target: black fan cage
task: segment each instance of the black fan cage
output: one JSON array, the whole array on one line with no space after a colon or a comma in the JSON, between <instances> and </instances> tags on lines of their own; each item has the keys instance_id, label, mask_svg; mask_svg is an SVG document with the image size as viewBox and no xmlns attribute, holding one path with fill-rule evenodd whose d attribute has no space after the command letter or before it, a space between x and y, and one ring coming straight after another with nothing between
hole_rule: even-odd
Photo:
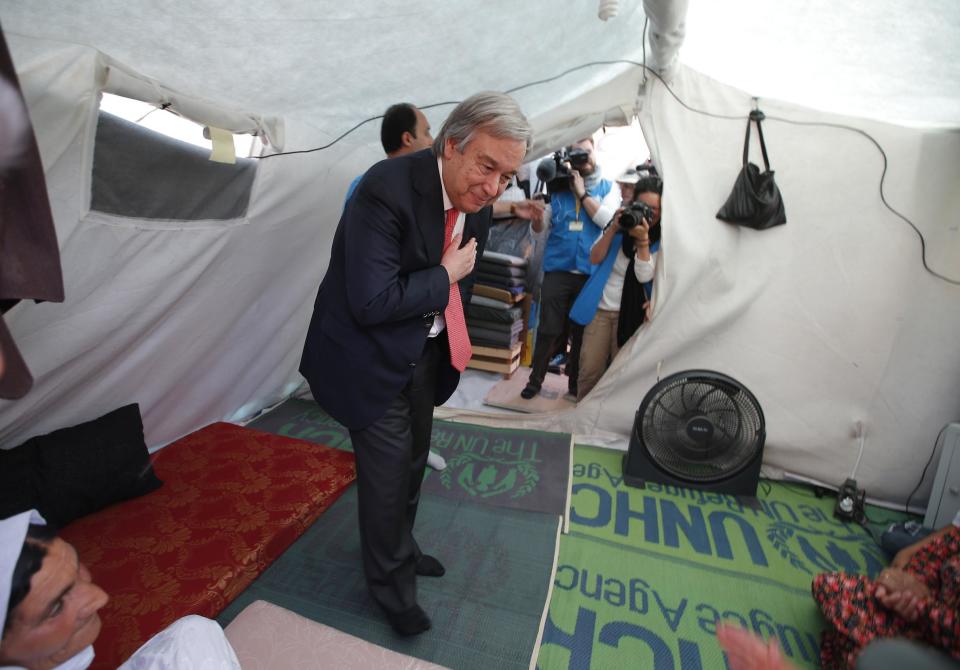
<instances>
[{"instance_id":1,"label":"black fan cage","mask_svg":"<svg viewBox=\"0 0 960 670\"><path fill-rule=\"evenodd\" d=\"M714 482L732 476L761 456L765 435L764 417L758 401L747 389L734 379L717 372L696 370L674 374L658 382L645 396L638 411L638 420L635 425L636 439L641 443L654 464L675 477L693 482Z\"/></svg>"}]
</instances>

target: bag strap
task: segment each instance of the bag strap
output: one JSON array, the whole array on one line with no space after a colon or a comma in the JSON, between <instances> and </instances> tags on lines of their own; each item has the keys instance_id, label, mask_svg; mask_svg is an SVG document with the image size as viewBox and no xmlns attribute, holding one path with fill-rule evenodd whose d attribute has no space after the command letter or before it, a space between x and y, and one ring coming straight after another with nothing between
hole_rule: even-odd
<instances>
[{"instance_id":1,"label":"bag strap","mask_svg":"<svg viewBox=\"0 0 960 670\"><path fill-rule=\"evenodd\" d=\"M743 164L745 167L748 163L749 145L751 124L756 123L765 170L770 171L768 156L762 132L761 121L766 117L760 109L751 110L748 120L745 139L743 157Z\"/></svg>"}]
</instances>

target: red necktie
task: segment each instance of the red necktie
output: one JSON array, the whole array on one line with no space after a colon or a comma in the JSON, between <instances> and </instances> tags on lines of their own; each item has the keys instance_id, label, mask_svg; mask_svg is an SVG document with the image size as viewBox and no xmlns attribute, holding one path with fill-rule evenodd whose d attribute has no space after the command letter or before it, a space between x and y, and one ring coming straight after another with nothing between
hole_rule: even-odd
<instances>
[{"instance_id":1,"label":"red necktie","mask_svg":"<svg viewBox=\"0 0 960 670\"><path fill-rule=\"evenodd\" d=\"M450 286L449 299L444 314L450 350L450 358L452 366L459 371L463 372L472 355L472 349L466 326L458 283L454 282ZM447 209L445 231L444 252L450 244L459 213L455 208Z\"/></svg>"}]
</instances>

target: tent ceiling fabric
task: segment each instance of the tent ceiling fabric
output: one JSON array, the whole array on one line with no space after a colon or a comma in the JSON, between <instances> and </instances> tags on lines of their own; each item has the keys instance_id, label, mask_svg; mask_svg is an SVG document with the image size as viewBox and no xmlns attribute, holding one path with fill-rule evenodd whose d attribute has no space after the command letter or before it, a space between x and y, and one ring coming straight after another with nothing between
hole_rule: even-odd
<instances>
[{"instance_id":1,"label":"tent ceiling fabric","mask_svg":"<svg viewBox=\"0 0 960 670\"><path fill-rule=\"evenodd\" d=\"M540 0L522 3L495 1L485 3L394 1L344 3L324 1L283 3L283 12L268 11L263 3L239 2L78 2L0 2L0 20L6 33L94 46L112 59L183 94L220 101L230 108L265 115L278 115L312 130L305 146L286 145L287 150L306 149L330 141L364 119L381 114L388 105L403 99L422 107L440 105L427 114L437 127L456 102L482 89L504 90L551 77L588 62L621 59L642 61L643 8L637 3L625 3L615 20L600 22L593 3L570 3L558 21L556 3ZM611 69L597 66L572 73L554 83L527 88L515 95L531 118L611 77ZM378 124L373 123L351 141L376 140Z\"/></svg>"},{"instance_id":2,"label":"tent ceiling fabric","mask_svg":"<svg viewBox=\"0 0 960 670\"><path fill-rule=\"evenodd\" d=\"M768 464L839 485L857 456L850 428L860 419L868 429L860 480L871 494L902 502L913 487L940 427L960 417L960 289L923 271L917 235L878 201L883 159L865 136L838 128L793 126L785 120L848 125L872 133L888 152L886 198L924 233L929 266L956 279L960 242L955 220L960 204L959 4L949 0L903 3L753 2L686 2L623 0L608 22L598 19L596 3L516 2L284 2L275 11L253 2L0 0L0 22L9 41L41 148L61 250L67 296L65 304L20 304L5 315L37 382L22 401L0 404L0 446L12 446L33 435L86 420L134 400L141 403L148 443L157 447L214 420L235 418L279 399L299 383L297 365L317 285L325 270L347 183L381 157L377 121L367 123L327 150L260 161L245 218L186 222L127 218L88 210L99 91L111 71L123 71L126 89L174 95L191 117L211 114L225 126L261 126L286 150L317 148L401 99L423 106L435 129L457 101L481 89L516 90L515 96L534 124L538 140L531 157L588 134L606 120L629 118L636 106L647 142L666 180L664 250L657 276L655 313L585 402L563 417L518 417L517 422L585 434L628 434L635 409L663 364L663 374L693 367L717 369L742 381L759 397L768 419ZM771 117L763 130L787 205L788 225L760 234L721 224L713 216L734 182L752 93ZM725 120L691 112L635 66L594 61L641 61L645 10L650 13L648 63L666 68L674 92L692 107L739 118ZM916 129L855 117L906 121Z\"/></svg>"},{"instance_id":3,"label":"tent ceiling fabric","mask_svg":"<svg viewBox=\"0 0 960 670\"><path fill-rule=\"evenodd\" d=\"M679 59L693 68L754 95L777 98L828 111L893 121L956 125L960 120L960 5L953 0L925 0L907 5L893 0L793 0L773 3L760 0L692 0L679 36L674 35L688 0L621 0L618 15L603 23L593 2L558 4L550 1L471 3L382 0L372 3L317 1L284 2L281 9L248 1L110 1L79 3L66 0L5 0L0 3L0 19L6 32L91 46L184 94L217 100L232 108L314 124L319 136L333 138L360 120L381 113L386 106L402 98L421 105L457 100L485 87L502 90L550 77L589 61L619 59L643 60L640 41L646 9L652 16L651 29L664 25L667 50L686 35ZM596 68L517 95L526 111L533 117L605 76ZM669 64L670 56L648 52L650 64ZM438 109L438 123L450 109Z\"/></svg>"},{"instance_id":4,"label":"tent ceiling fabric","mask_svg":"<svg viewBox=\"0 0 960 670\"><path fill-rule=\"evenodd\" d=\"M760 0L690 0L681 60L694 69L756 96L785 100L824 111L899 123L956 127L960 122L960 4L953 0L925 0L911 4L892 0L795 0L771 2Z\"/></svg>"}]
</instances>

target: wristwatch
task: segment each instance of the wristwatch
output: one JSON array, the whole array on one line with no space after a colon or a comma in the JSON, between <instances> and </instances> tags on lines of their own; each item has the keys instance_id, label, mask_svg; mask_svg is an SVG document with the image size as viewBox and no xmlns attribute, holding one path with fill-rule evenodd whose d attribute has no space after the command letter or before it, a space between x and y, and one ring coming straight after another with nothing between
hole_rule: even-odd
<instances>
[{"instance_id":1,"label":"wristwatch","mask_svg":"<svg viewBox=\"0 0 960 670\"><path fill-rule=\"evenodd\" d=\"M579 199L582 204L584 200L584 199L588 197L591 197L591 194L589 192L585 191L585 192Z\"/></svg>"}]
</instances>

